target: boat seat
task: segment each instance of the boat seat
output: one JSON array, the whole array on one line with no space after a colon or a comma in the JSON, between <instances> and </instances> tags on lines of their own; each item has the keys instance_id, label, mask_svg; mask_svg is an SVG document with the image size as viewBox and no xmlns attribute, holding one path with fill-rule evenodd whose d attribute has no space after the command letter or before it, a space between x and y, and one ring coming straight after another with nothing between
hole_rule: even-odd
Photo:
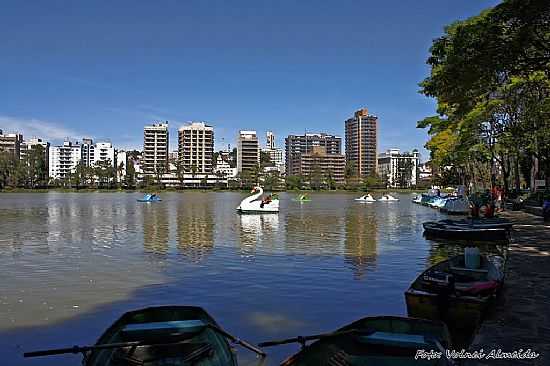
<instances>
[{"instance_id":1,"label":"boat seat","mask_svg":"<svg viewBox=\"0 0 550 366\"><path fill-rule=\"evenodd\" d=\"M408 348L421 348L430 346L423 335L411 334L396 333L384 332L376 332L370 335L358 337L361 343L365 343L379 345L392 346Z\"/></svg>"},{"instance_id":2,"label":"boat seat","mask_svg":"<svg viewBox=\"0 0 550 366\"><path fill-rule=\"evenodd\" d=\"M461 273L465 273L465 274L469 273L482 274L487 274L489 270L481 268L477 269L473 269L462 267L458 267L450 266L451 273L452 272Z\"/></svg>"},{"instance_id":3,"label":"boat seat","mask_svg":"<svg viewBox=\"0 0 550 366\"><path fill-rule=\"evenodd\" d=\"M198 333L204 329L206 325L202 320L185 320L183 321L172 321L158 322L138 323L128 324L120 331L125 340L140 340L161 337L189 334L194 334Z\"/></svg>"}]
</instances>

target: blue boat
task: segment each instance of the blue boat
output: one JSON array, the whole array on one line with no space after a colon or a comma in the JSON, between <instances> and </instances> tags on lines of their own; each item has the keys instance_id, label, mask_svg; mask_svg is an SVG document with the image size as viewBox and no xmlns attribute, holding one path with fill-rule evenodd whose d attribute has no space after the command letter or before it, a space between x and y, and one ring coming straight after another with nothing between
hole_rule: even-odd
<instances>
[{"instance_id":1,"label":"blue boat","mask_svg":"<svg viewBox=\"0 0 550 366\"><path fill-rule=\"evenodd\" d=\"M154 194L145 194L143 198L141 199L137 199L138 202L158 202L162 201L160 197L158 195Z\"/></svg>"}]
</instances>

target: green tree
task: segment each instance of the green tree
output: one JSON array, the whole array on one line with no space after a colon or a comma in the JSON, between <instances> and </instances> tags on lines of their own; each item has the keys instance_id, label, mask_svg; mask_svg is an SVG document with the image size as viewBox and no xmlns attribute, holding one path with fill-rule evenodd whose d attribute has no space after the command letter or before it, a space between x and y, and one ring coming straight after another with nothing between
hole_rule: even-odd
<instances>
[{"instance_id":1,"label":"green tree","mask_svg":"<svg viewBox=\"0 0 550 366\"><path fill-rule=\"evenodd\" d=\"M287 189L292 190L297 190L302 189L304 180L302 176L300 175L289 175L291 176L287 176L285 181Z\"/></svg>"},{"instance_id":2,"label":"green tree","mask_svg":"<svg viewBox=\"0 0 550 366\"><path fill-rule=\"evenodd\" d=\"M271 160L270 154L268 152L264 151L260 151L260 168L269 167L275 166L274 165L274 164Z\"/></svg>"},{"instance_id":3,"label":"green tree","mask_svg":"<svg viewBox=\"0 0 550 366\"><path fill-rule=\"evenodd\" d=\"M322 188L324 183L324 179L323 172L319 164L315 162L312 167L310 175L308 177L308 182L311 189L317 190Z\"/></svg>"},{"instance_id":4,"label":"green tree","mask_svg":"<svg viewBox=\"0 0 550 366\"><path fill-rule=\"evenodd\" d=\"M134 164L132 160L128 160L125 179L126 186L130 188L134 188L136 185L136 173Z\"/></svg>"},{"instance_id":5,"label":"green tree","mask_svg":"<svg viewBox=\"0 0 550 366\"><path fill-rule=\"evenodd\" d=\"M431 67L431 75L421 83L421 91L427 96L436 98L439 115L426 118L418 123L419 128L429 127L430 140L426 146L431 152L432 161L444 172L446 168L457 173L460 181L468 180L496 184L498 170L502 171L501 179L507 187L513 170L519 175L519 163L522 154L527 154L540 161L546 176L550 176L550 171L546 170L550 140L549 126L550 102L549 70L550 8L547 1L533 0L505 0L500 4L464 21L456 22L447 27L444 35L434 41L428 63ZM516 187L520 177L516 177Z\"/></svg>"}]
</instances>

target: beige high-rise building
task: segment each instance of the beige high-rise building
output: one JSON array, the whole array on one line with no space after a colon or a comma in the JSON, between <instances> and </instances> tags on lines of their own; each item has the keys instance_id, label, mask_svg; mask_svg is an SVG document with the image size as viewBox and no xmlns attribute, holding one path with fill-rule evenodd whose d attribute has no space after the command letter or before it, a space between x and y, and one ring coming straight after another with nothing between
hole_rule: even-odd
<instances>
[{"instance_id":1,"label":"beige high-rise building","mask_svg":"<svg viewBox=\"0 0 550 366\"><path fill-rule=\"evenodd\" d=\"M310 180L312 174L315 174L317 170L321 175L323 180L325 181L330 177L338 184L344 184L345 156L341 154L328 154L326 147L320 146L313 146L310 152L306 153L299 153L295 156L293 164L293 170L290 175L297 175L305 177L307 181Z\"/></svg>"},{"instance_id":2,"label":"beige high-rise building","mask_svg":"<svg viewBox=\"0 0 550 366\"><path fill-rule=\"evenodd\" d=\"M144 141L142 165L143 173L146 174L155 174L159 170L163 170L167 173L168 165L169 133L168 128L168 122L164 123L161 123L149 125L144 127Z\"/></svg>"},{"instance_id":3,"label":"beige high-rise building","mask_svg":"<svg viewBox=\"0 0 550 366\"><path fill-rule=\"evenodd\" d=\"M22 134L16 133L7 134L3 134L3 132L0 128L0 151L4 151L8 153L18 160L20 157L20 150L23 139Z\"/></svg>"},{"instance_id":4,"label":"beige high-rise building","mask_svg":"<svg viewBox=\"0 0 550 366\"><path fill-rule=\"evenodd\" d=\"M214 135L214 130L212 126L207 125L203 122L192 122L187 125L180 128L178 132L178 158L180 162L186 168L191 170L194 165L197 173L211 173L213 169Z\"/></svg>"},{"instance_id":5,"label":"beige high-rise building","mask_svg":"<svg viewBox=\"0 0 550 366\"><path fill-rule=\"evenodd\" d=\"M367 109L363 108L355 112L354 117L345 121L345 137L346 163L352 163L355 168L357 176L364 178L370 175L374 175L377 170L377 152L378 130L378 117L373 115L369 114Z\"/></svg>"},{"instance_id":6,"label":"beige high-rise building","mask_svg":"<svg viewBox=\"0 0 550 366\"><path fill-rule=\"evenodd\" d=\"M256 131L251 131L241 130L237 138L237 172L240 173L247 170L249 171L254 169L254 167L258 166L260 162L260 153L259 144L257 136Z\"/></svg>"}]
</instances>

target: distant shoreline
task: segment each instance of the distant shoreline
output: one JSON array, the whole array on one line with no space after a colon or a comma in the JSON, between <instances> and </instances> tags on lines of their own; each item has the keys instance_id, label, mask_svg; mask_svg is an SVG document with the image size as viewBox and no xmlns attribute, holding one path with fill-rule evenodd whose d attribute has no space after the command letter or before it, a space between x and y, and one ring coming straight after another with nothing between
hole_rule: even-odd
<instances>
[{"instance_id":1,"label":"distant shoreline","mask_svg":"<svg viewBox=\"0 0 550 366\"><path fill-rule=\"evenodd\" d=\"M249 193L250 189L201 189L199 188L195 189L191 188L183 189L160 189L150 188L128 189L98 189L84 188L80 189L70 188L43 188L37 189L18 188L14 189L8 189L0 190L0 193L47 193L51 192L60 193L137 193L158 192L162 193L171 192L183 193L194 192L234 192ZM421 193L426 191L426 189L395 189L397 188L383 189L377 188L366 191L358 189L356 190L349 189L323 190L309 190L305 189L299 190L282 190L272 191L275 193L293 193L297 194L302 193L363 193L369 192L376 193L392 192L403 193Z\"/></svg>"}]
</instances>

